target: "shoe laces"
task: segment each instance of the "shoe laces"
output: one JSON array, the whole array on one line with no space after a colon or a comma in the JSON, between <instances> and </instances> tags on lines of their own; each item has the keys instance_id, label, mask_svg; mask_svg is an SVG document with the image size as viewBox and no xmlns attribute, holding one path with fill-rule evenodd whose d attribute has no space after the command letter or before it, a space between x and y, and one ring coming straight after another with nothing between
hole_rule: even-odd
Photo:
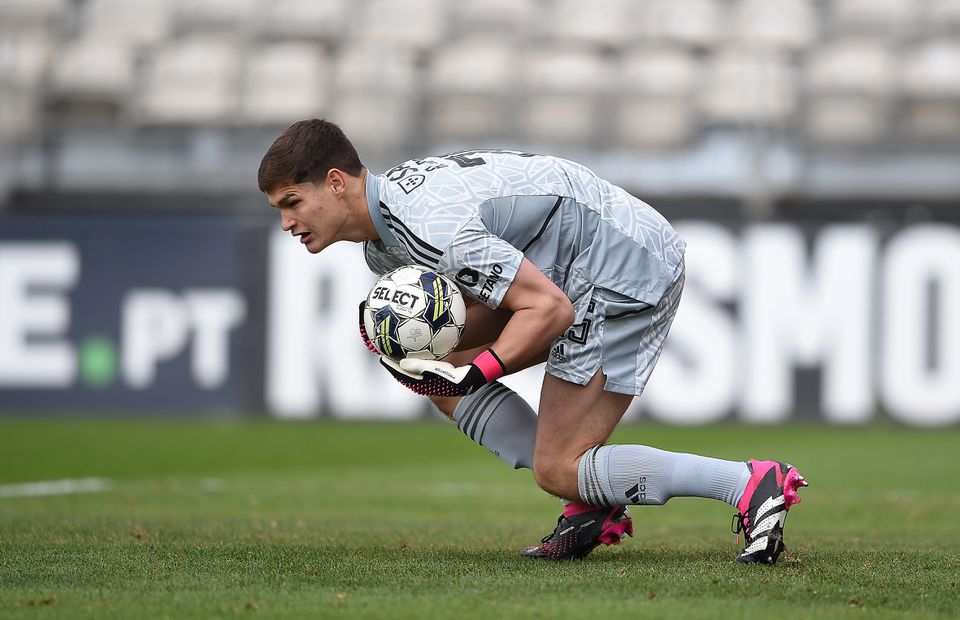
<instances>
[{"instance_id":1,"label":"shoe laces","mask_svg":"<svg viewBox=\"0 0 960 620\"><path fill-rule=\"evenodd\" d=\"M564 519L564 515L561 514L558 518L556 527L553 532L549 533L541 539L541 544L547 543L555 537L561 528L562 522Z\"/></svg>"},{"instance_id":2,"label":"shoe laces","mask_svg":"<svg viewBox=\"0 0 960 620\"><path fill-rule=\"evenodd\" d=\"M739 511L733 515L731 526L731 532L737 535L737 544L740 544L740 533L742 532L747 539L749 539L749 534L747 530L747 525L748 515Z\"/></svg>"}]
</instances>

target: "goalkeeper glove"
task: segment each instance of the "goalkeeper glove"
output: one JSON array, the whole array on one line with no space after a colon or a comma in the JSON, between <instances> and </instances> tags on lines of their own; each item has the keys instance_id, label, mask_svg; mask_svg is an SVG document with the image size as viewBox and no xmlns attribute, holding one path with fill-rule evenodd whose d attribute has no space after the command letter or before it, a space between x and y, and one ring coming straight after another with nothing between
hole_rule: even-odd
<instances>
[{"instance_id":1,"label":"goalkeeper glove","mask_svg":"<svg viewBox=\"0 0 960 620\"><path fill-rule=\"evenodd\" d=\"M359 307L359 329L362 340L369 351L379 356L380 354L373 343L369 338L365 329L364 312L366 308L366 301L361 301Z\"/></svg>"},{"instance_id":2,"label":"goalkeeper glove","mask_svg":"<svg viewBox=\"0 0 960 620\"><path fill-rule=\"evenodd\" d=\"M464 396L472 393L487 383L497 379L505 374L505 367L492 349L487 349L475 358L473 362L464 366L456 367L449 363L440 361L406 358L397 362L385 356L381 356L380 362L399 382L418 394L437 397Z\"/></svg>"}]
</instances>

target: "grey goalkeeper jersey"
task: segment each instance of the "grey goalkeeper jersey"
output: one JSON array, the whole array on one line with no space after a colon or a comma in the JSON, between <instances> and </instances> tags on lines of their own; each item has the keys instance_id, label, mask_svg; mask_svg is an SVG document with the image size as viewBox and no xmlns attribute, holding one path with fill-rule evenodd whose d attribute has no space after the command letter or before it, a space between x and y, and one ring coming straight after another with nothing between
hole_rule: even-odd
<instances>
[{"instance_id":1,"label":"grey goalkeeper jersey","mask_svg":"<svg viewBox=\"0 0 960 620\"><path fill-rule=\"evenodd\" d=\"M649 205L598 177L584 166L556 157L495 150L468 151L407 161L380 175L367 174L366 201L380 240L365 243L365 258L370 269L379 275L404 264L419 263L455 279L465 294L493 308L498 307L525 257L569 296L580 318L595 285L654 306L682 269L685 243L667 221Z\"/></svg>"}]
</instances>

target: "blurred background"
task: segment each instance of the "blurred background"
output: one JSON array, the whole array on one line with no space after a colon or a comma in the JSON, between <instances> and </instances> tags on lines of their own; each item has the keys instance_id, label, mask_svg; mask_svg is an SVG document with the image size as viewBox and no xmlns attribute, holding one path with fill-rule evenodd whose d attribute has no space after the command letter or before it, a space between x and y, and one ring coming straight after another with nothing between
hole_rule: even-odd
<instances>
[{"instance_id":1,"label":"blurred background","mask_svg":"<svg viewBox=\"0 0 960 620\"><path fill-rule=\"evenodd\" d=\"M650 203L673 221L689 243L687 290L666 349L645 395L627 415L679 424L735 420L769 424L803 419L854 425L887 419L918 426L956 425L960 413L960 0L459 0L0 0L0 416L163 414L196 417L415 419L439 415L382 373L355 334L355 306L372 281L357 248L336 246L313 258L280 229L255 182L260 158L281 129L301 118L325 117L343 126L374 174L410 157L474 148L516 148L573 158ZM532 401L539 391L536 372L512 378L513 385Z\"/></svg>"}]
</instances>

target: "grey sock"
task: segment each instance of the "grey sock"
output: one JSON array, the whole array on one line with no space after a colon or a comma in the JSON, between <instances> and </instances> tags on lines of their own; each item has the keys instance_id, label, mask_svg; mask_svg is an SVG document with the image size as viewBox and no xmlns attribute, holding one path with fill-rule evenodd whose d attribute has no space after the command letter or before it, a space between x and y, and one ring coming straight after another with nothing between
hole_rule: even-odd
<instances>
[{"instance_id":1,"label":"grey sock","mask_svg":"<svg viewBox=\"0 0 960 620\"><path fill-rule=\"evenodd\" d=\"M513 468L532 468L537 415L522 397L496 380L472 394L461 398L455 409L453 418L460 430L475 442L485 447Z\"/></svg>"},{"instance_id":2,"label":"grey sock","mask_svg":"<svg viewBox=\"0 0 960 620\"><path fill-rule=\"evenodd\" d=\"M578 487L583 501L594 505L641 504L663 504L672 497L687 496L718 499L736 507L750 478L749 470L744 462L722 460L689 454L670 452L642 445L599 445L587 451L580 459L578 473Z\"/></svg>"}]
</instances>

